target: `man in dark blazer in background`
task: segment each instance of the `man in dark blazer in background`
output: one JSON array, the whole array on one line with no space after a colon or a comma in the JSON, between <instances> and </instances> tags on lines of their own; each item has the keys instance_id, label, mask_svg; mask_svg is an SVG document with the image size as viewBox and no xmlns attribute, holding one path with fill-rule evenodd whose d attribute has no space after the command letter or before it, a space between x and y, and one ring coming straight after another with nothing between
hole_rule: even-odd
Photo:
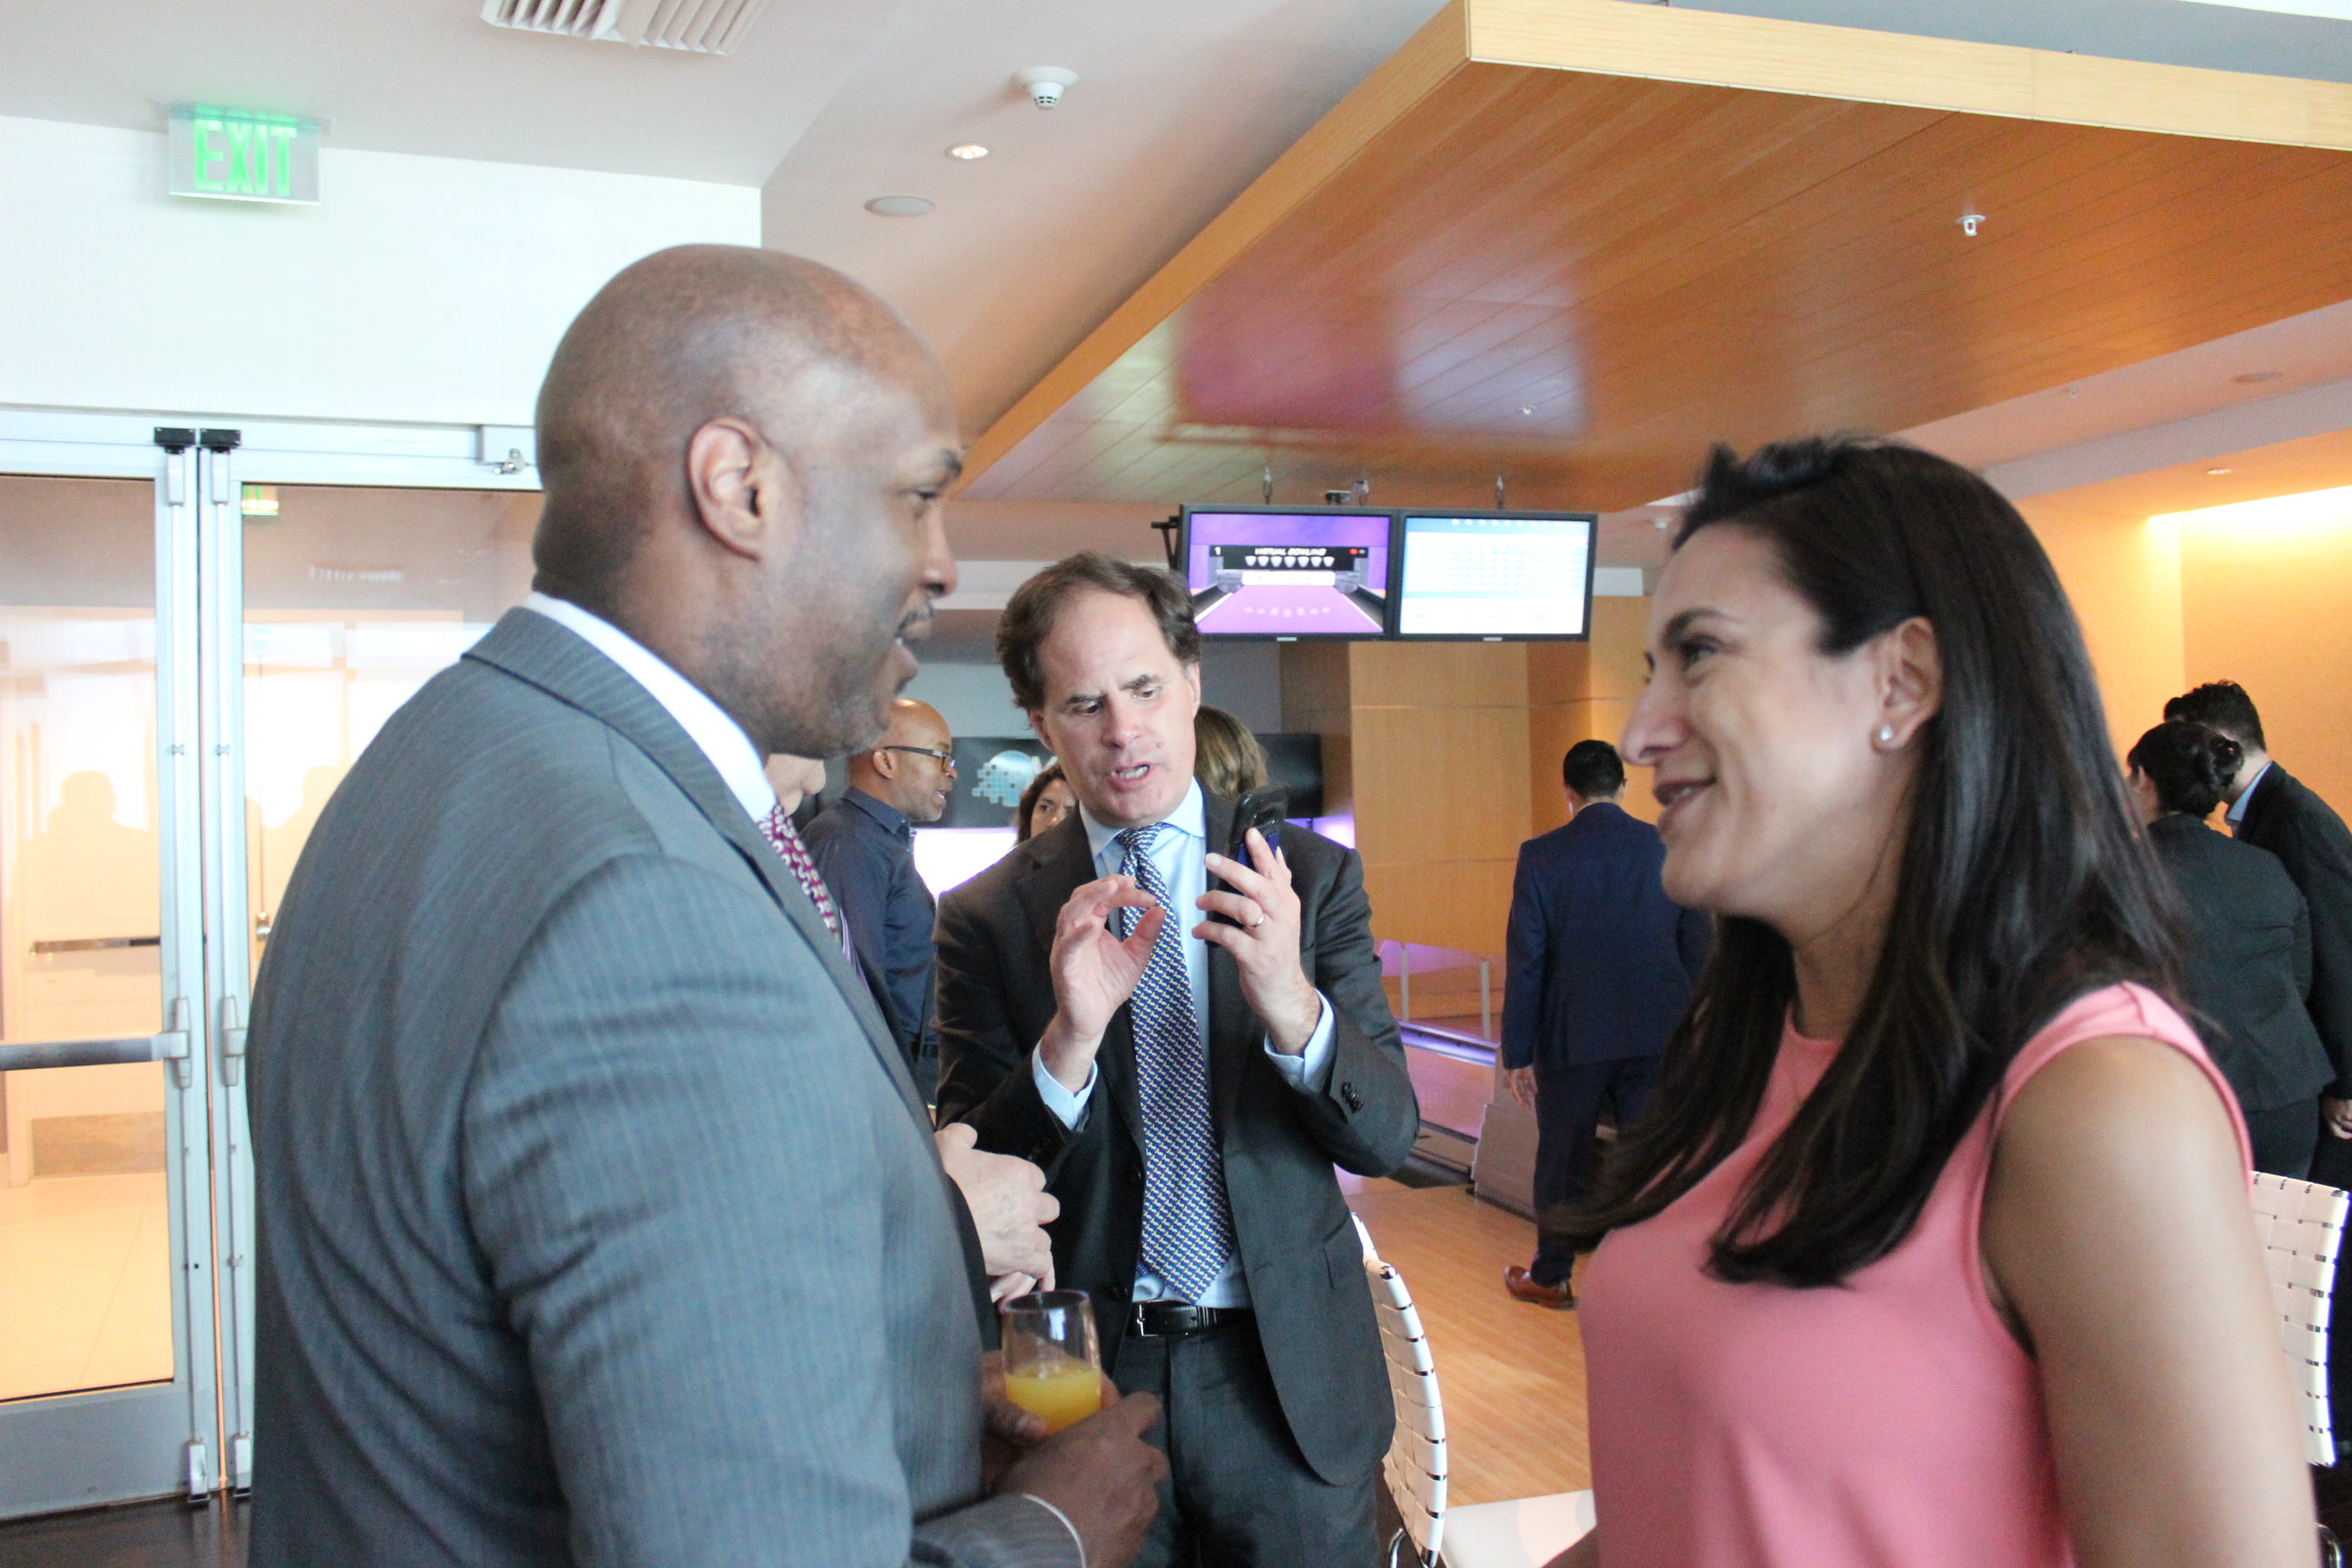
<instances>
[{"instance_id":1,"label":"man in dark blazer in background","mask_svg":"<svg viewBox=\"0 0 2352 1568\"><path fill-rule=\"evenodd\" d=\"M1662 887L1663 844L1656 829L1619 806L1627 778L1619 752L1606 742L1589 739L1572 746L1562 760L1563 785L1571 815L1570 822L1521 846L1509 922L1501 1065L1515 1100L1538 1112L1538 1152L1533 1184L1539 1244L1529 1268L1507 1267L1505 1289L1517 1300L1559 1310L1574 1306L1570 1275L1580 1238L1561 1222L1563 1212L1591 1189L1598 1155L1597 1129L1604 1108L1622 1128L1645 1112L1657 1089L1661 1057L1709 946L1706 916L1672 904Z\"/></svg>"},{"instance_id":2,"label":"man in dark blazer in background","mask_svg":"<svg viewBox=\"0 0 2352 1568\"><path fill-rule=\"evenodd\" d=\"M2233 681L2208 682L2166 703L2164 718L2204 724L2237 742L2244 756L2226 795L2225 823L2238 839L2275 855L2304 896L2309 913L2312 961L2308 1009L2335 1073L2321 1098L2322 1140L2312 1167L2313 1180L2352 1187L2352 833L2330 805L2276 763L2268 752L2260 716L2248 693Z\"/></svg>"},{"instance_id":3,"label":"man in dark blazer in background","mask_svg":"<svg viewBox=\"0 0 2352 1568\"><path fill-rule=\"evenodd\" d=\"M1331 1167L1382 1175L1404 1161L1418 1133L1418 1107L1381 981L1358 855L1295 826L1282 828L1279 858L1254 836L1250 868L1227 860L1234 804L1205 795L1193 774L1200 645L1188 596L1168 574L1088 552L1065 560L1023 584L1007 605L996 645L1017 702L1066 771L1081 809L943 899L940 924L940 1115L978 1128L982 1146L1044 1165L1062 1212L1051 1229L1059 1279L1093 1296L1107 1363L1121 1389L1160 1394L1172 1475L1139 1563L1369 1568L1377 1556L1373 1489L1392 1428L1392 1404L1357 1237Z\"/></svg>"},{"instance_id":4,"label":"man in dark blazer in background","mask_svg":"<svg viewBox=\"0 0 2352 1568\"><path fill-rule=\"evenodd\" d=\"M299 861L257 983L250 1073L258 1242L255 1567L741 1568L756 1564L1073 1568L1125 1560L1151 1516L1161 1458L1139 1438L1150 1404L1123 1401L1039 1446L991 1485L983 1474L984 1366L965 1263L970 1235L898 1050L848 960L829 897L787 824L761 770L763 756L837 754L870 741L953 572L939 514L958 465L956 426L939 364L890 309L835 272L770 251L688 246L641 260L598 293L559 346L539 405L544 499L532 596L393 716L331 802Z\"/></svg>"}]
</instances>

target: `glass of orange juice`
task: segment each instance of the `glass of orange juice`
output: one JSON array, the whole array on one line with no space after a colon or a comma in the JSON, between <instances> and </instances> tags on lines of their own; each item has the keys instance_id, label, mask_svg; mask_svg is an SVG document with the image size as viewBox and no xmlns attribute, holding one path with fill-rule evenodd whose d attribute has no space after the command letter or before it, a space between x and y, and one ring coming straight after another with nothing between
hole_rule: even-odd
<instances>
[{"instance_id":1,"label":"glass of orange juice","mask_svg":"<svg viewBox=\"0 0 2352 1568\"><path fill-rule=\"evenodd\" d=\"M1044 1419L1049 1433L1057 1432L1098 1411L1101 1400L1098 1339L1089 1300L1083 1290L1055 1290L1013 1298L1003 1307L1003 1351L1006 1397L1016 1406Z\"/></svg>"}]
</instances>

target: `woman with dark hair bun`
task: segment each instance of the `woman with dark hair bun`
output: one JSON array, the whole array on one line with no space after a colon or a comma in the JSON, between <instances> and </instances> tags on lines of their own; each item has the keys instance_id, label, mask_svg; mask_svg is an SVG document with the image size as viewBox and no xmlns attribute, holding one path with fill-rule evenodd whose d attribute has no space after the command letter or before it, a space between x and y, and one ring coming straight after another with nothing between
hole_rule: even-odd
<instances>
[{"instance_id":1,"label":"woman with dark hair bun","mask_svg":"<svg viewBox=\"0 0 2352 1568\"><path fill-rule=\"evenodd\" d=\"M1560 1561L1620 1568L2055 1568L2151 1563L2299 1568L2314 1554L2312 1500L2294 1399L2248 1203L2245 1141L2227 1087L2171 1003L2172 895L2132 820L2082 637L2047 557L2017 511L1979 479L1943 458L1890 443L1845 437L1713 454L1652 602L1649 680L1623 738L1627 763L1654 769L1668 896L1718 915L1717 944L1669 1046L1655 1108L1622 1135L1580 1226L1602 1241L1580 1285L1598 1531Z\"/></svg>"},{"instance_id":2,"label":"woman with dark hair bun","mask_svg":"<svg viewBox=\"0 0 2352 1568\"><path fill-rule=\"evenodd\" d=\"M2237 742L2200 724L2170 721L2145 733L2128 753L2129 780L2154 847L2190 916L2180 984L2193 1023L2236 1095L2247 1125L2256 1170L2307 1179L2320 1132L2319 1094L2333 1079L2333 1069L2306 1006L2314 975L2309 920L2305 900L2276 857L2204 826L2243 759Z\"/></svg>"}]
</instances>

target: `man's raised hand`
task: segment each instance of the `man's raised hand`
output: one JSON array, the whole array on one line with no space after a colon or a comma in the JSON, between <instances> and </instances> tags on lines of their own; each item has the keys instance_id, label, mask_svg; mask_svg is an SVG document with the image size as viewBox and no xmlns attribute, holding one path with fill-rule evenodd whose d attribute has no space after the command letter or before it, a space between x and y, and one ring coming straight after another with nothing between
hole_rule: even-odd
<instances>
[{"instance_id":1,"label":"man's raised hand","mask_svg":"<svg viewBox=\"0 0 2352 1568\"><path fill-rule=\"evenodd\" d=\"M1145 970L1166 914L1160 905L1128 877L1117 874L1085 885L1075 890L1059 913L1050 963L1056 1013L1038 1047L1045 1068L1064 1088L1075 1091L1085 1085L1111 1016L1130 998ZM1143 910L1131 935L1122 942L1108 929L1112 914L1122 908Z\"/></svg>"}]
</instances>

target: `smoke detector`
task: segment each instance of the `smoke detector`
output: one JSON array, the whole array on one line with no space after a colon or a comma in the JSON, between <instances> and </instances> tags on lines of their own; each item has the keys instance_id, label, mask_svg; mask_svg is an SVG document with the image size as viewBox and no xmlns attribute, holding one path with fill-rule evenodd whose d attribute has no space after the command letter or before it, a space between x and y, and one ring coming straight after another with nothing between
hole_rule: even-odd
<instances>
[{"instance_id":1,"label":"smoke detector","mask_svg":"<svg viewBox=\"0 0 2352 1568\"><path fill-rule=\"evenodd\" d=\"M1076 73L1061 68L1040 67L1026 68L1015 74L1014 81L1039 110L1051 110L1058 104L1066 89L1079 79Z\"/></svg>"},{"instance_id":2,"label":"smoke detector","mask_svg":"<svg viewBox=\"0 0 2352 1568\"><path fill-rule=\"evenodd\" d=\"M719 55L734 53L770 0L483 0L482 20L497 26L575 37Z\"/></svg>"}]
</instances>

